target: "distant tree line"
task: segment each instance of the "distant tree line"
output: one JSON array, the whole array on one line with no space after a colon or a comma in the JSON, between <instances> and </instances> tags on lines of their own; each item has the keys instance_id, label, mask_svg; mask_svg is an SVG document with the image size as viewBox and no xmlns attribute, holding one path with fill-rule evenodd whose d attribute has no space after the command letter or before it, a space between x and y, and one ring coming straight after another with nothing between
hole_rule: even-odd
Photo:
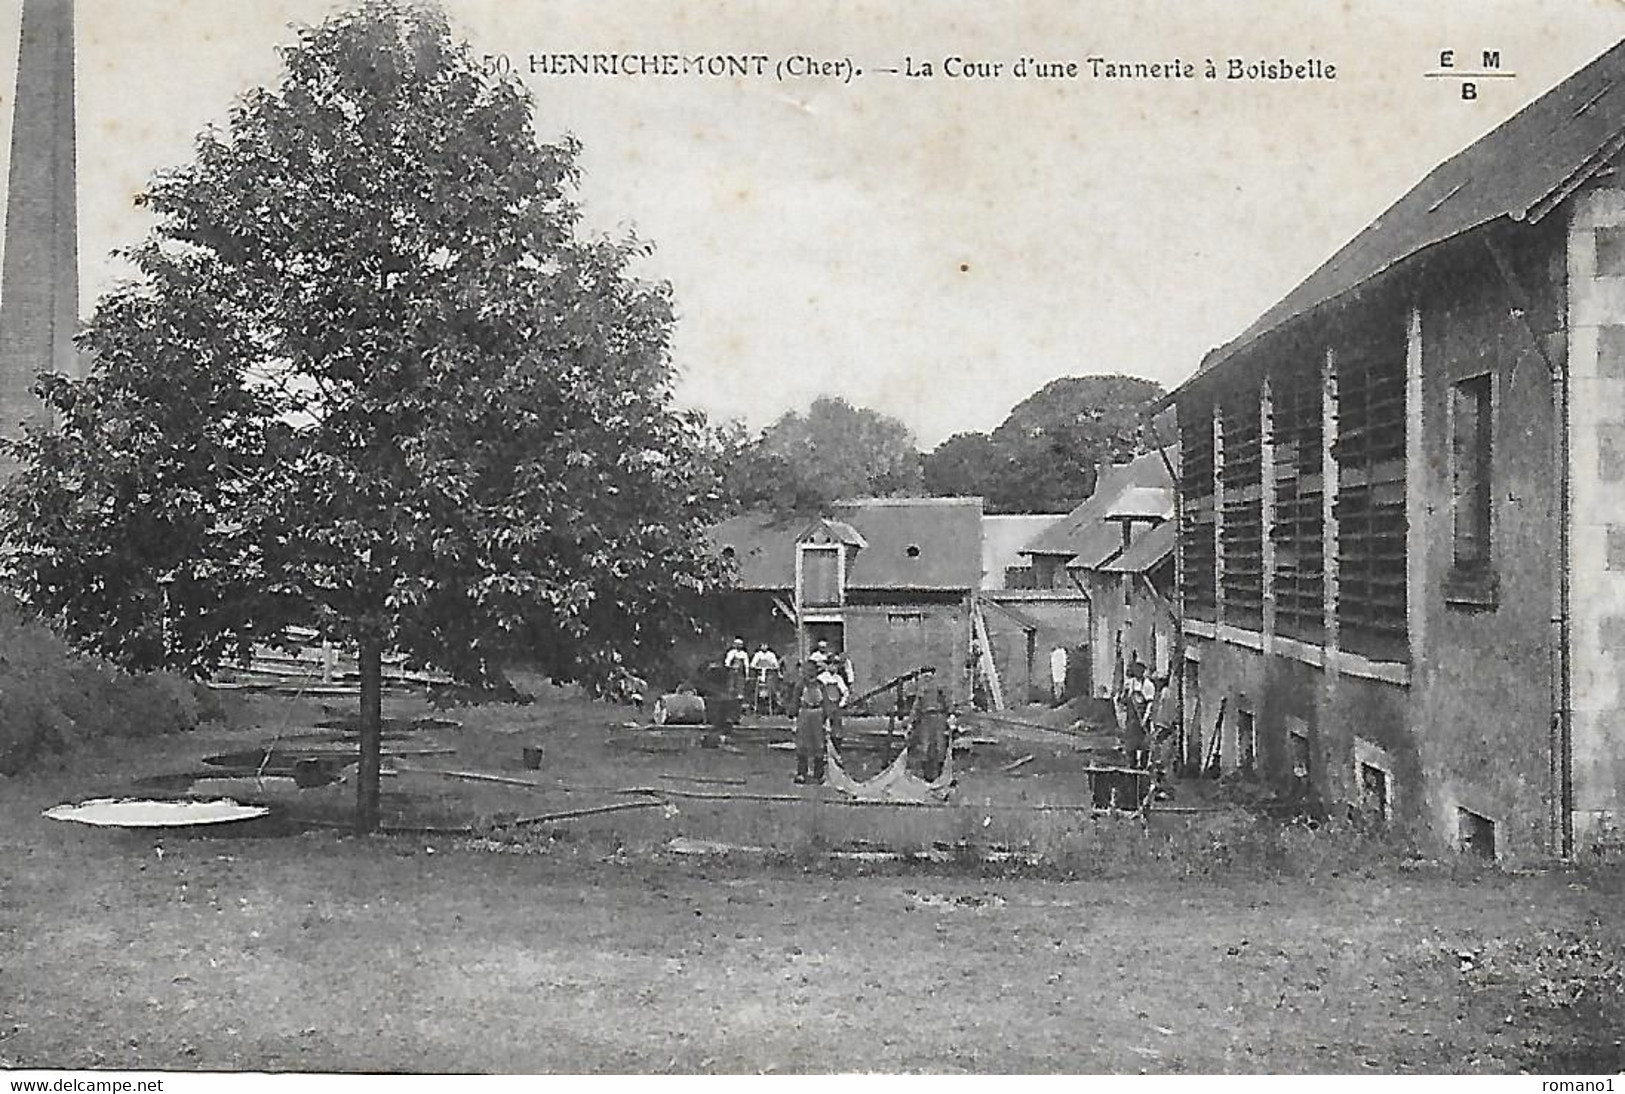
<instances>
[{"instance_id":1,"label":"distant tree line","mask_svg":"<svg viewBox=\"0 0 1625 1094\"><path fill-rule=\"evenodd\" d=\"M1145 415L1165 390L1154 382L1118 374L1058 378L1016 406L992 433L966 432L952 435L930 452L921 453L909 428L893 417L828 396L816 399L806 413L788 412L754 436L737 422L720 428L717 443L727 501L734 510L815 511L842 497L918 495L933 496L982 496L990 513L1065 512L1092 493L1099 464L1123 461L1143 450L1141 436Z\"/></svg>"}]
</instances>

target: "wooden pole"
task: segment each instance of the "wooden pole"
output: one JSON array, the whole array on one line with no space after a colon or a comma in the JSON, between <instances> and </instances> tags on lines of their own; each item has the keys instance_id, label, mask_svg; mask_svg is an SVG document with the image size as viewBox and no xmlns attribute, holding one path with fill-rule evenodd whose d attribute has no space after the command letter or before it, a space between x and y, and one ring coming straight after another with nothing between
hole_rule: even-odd
<instances>
[{"instance_id":1,"label":"wooden pole","mask_svg":"<svg viewBox=\"0 0 1625 1094\"><path fill-rule=\"evenodd\" d=\"M558 812L537 816L520 818L508 823L512 827L545 824L571 819L620 811L658 807L665 805L663 801L636 801L610 804L594 807Z\"/></svg>"},{"instance_id":2,"label":"wooden pole","mask_svg":"<svg viewBox=\"0 0 1625 1094\"><path fill-rule=\"evenodd\" d=\"M360 641L359 656L360 684L360 714L358 792L356 823L358 833L367 834L378 831L380 810L382 654L381 644L376 637L368 636Z\"/></svg>"}]
</instances>

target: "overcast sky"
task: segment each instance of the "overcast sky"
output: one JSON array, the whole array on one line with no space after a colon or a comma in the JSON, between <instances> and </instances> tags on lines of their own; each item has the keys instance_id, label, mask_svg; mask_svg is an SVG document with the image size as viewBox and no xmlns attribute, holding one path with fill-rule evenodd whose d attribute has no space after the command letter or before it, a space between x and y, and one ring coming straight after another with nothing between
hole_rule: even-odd
<instances>
[{"instance_id":1,"label":"overcast sky","mask_svg":"<svg viewBox=\"0 0 1625 1094\"><path fill-rule=\"evenodd\" d=\"M680 318L674 345L685 401L757 427L827 391L902 418L927 448L956 431L992 429L1018 401L1057 376L1119 371L1175 385L1434 166L1625 35L1625 4L1595 0L1395 2L1028 2L656 2L641 0L449 0L453 21L481 52L502 53L523 70L532 52L722 53L846 60L866 72L856 78L530 76L541 136L571 131L584 142L584 205L596 231L635 229L659 248L641 272L673 282ZM193 136L247 87L274 80L290 22L316 20L341 5L314 0L78 0L79 184L83 310L122 273L107 251L138 239L148 226L130 200L155 169L187 160ZM1335 64L1335 80L1257 81L1200 78L1209 57L1224 76L1230 58ZM1469 68L1490 48L1516 77L1479 81L1476 101L1462 101L1458 81L1426 77L1447 47ZM1200 72L1193 80L1117 80L1090 75L1089 56L1129 62L1193 61ZM20 4L0 4L0 87L10 104ZM1078 63L1077 78L1018 79L1009 70L1018 58ZM941 62L950 56L1004 64L998 78L946 77ZM907 62L936 69L932 79L879 73ZM9 104L0 123L0 153L9 148Z\"/></svg>"}]
</instances>

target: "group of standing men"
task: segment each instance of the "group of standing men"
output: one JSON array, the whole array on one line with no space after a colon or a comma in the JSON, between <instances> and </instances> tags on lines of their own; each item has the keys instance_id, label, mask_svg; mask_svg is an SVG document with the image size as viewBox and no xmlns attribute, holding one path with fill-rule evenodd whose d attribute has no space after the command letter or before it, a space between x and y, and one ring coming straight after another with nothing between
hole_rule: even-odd
<instances>
[{"instance_id":1,"label":"group of standing men","mask_svg":"<svg viewBox=\"0 0 1625 1094\"><path fill-rule=\"evenodd\" d=\"M823 784L826 774L826 739L833 740L838 748L841 741L842 711L851 696L855 680L852 664L843 654L830 648L828 641L819 641L796 672L787 674L783 667L794 659L780 659L765 642L753 655L748 652L744 638L736 638L723 658L733 696L742 700L751 695L755 713L771 712L776 700L796 723L797 784Z\"/></svg>"},{"instance_id":2,"label":"group of standing men","mask_svg":"<svg viewBox=\"0 0 1625 1094\"><path fill-rule=\"evenodd\" d=\"M1170 706L1171 696L1166 677L1153 678L1144 663L1135 657L1127 667L1122 685L1115 700L1125 753L1132 766L1138 768L1161 768L1169 758L1166 754L1174 743L1173 719Z\"/></svg>"},{"instance_id":3,"label":"group of standing men","mask_svg":"<svg viewBox=\"0 0 1625 1094\"><path fill-rule=\"evenodd\" d=\"M820 641L801 666L799 677L790 683L785 692L786 712L796 719L796 741L797 771L793 781L798 784L822 784L826 777L826 739L832 740L838 748L841 742L842 711L851 696L854 678L850 660L829 648L828 642Z\"/></svg>"},{"instance_id":4,"label":"group of standing men","mask_svg":"<svg viewBox=\"0 0 1625 1094\"><path fill-rule=\"evenodd\" d=\"M780 688L783 663L767 642L762 643L753 655L747 650L745 640L741 637L734 639L722 662L728 677L730 694L743 702L749 698L753 713L771 713L774 699Z\"/></svg>"}]
</instances>

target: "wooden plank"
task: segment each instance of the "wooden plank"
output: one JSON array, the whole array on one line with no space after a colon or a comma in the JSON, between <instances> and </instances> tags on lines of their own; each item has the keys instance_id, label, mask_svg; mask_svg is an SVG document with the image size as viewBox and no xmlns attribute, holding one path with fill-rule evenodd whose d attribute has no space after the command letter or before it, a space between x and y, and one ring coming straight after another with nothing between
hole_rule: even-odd
<instances>
[{"instance_id":1,"label":"wooden plank","mask_svg":"<svg viewBox=\"0 0 1625 1094\"><path fill-rule=\"evenodd\" d=\"M398 769L404 773L433 775L466 781L485 782L523 787L533 789L545 789L547 785L533 781L479 772L446 770L412 767Z\"/></svg>"},{"instance_id":2,"label":"wooden plank","mask_svg":"<svg viewBox=\"0 0 1625 1094\"><path fill-rule=\"evenodd\" d=\"M1003 691L991 645L985 620L977 603L973 598L971 607L973 624L980 648L983 671L988 680L991 699L996 710L1004 710L1006 706Z\"/></svg>"},{"instance_id":3,"label":"wooden plank","mask_svg":"<svg viewBox=\"0 0 1625 1094\"><path fill-rule=\"evenodd\" d=\"M509 822L509 826L529 826L627 810L661 807L666 803L659 801L636 801L615 803L594 807L563 811L518 819Z\"/></svg>"},{"instance_id":4,"label":"wooden plank","mask_svg":"<svg viewBox=\"0 0 1625 1094\"><path fill-rule=\"evenodd\" d=\"M1222 741L1222 732L1228 697L1224 697L1220 702L1211 737L1208 747L1204 751L1204 757L1200 770L1200 774L1206 774L1210 769L1217 771L1220 765Z\"/></svg>"}]
</instances>

